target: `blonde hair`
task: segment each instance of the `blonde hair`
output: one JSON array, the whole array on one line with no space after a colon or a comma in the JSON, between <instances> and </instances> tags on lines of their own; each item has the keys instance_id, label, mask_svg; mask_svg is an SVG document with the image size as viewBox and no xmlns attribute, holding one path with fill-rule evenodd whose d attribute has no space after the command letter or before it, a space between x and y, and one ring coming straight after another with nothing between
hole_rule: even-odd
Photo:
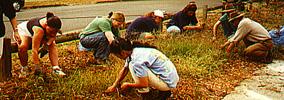
<instances>
[{"instance_id":1,"label":"blonde hair","mask_svg":"<svg viewBox=\"0 0 284 100\"><path fill-rule=\"evenodd\" d=\"M125 22L125 17L123 13L121 12L110 12L109 15L109 17L107 17L120 22Z\"/></svg>"},{"instance_id":2,"label":"blonde hair","mask_svg":"<svg viewBox=\"0 0 284 100\"><path fill-rule=\"evenodd\" d=\"M154 17L155 16L153 11L151 12L149 12L144 15L146 17Z\"/></svg>"}]
</instances>

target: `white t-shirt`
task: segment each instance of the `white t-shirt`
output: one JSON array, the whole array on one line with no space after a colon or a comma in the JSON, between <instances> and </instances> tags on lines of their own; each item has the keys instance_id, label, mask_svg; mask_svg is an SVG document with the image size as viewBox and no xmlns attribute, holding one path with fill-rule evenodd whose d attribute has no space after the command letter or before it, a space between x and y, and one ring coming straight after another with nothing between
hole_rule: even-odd
<instances>
[{"instance_id":1,"label":"white t-shirt","mask_svg":"<svg viewBox=\"0 0 284 100\"><path fill-rule=\"evenodd\" d=\"M147 48L137 47L139 48L134 48L130 59L129 56L126 60L125 67L133 66L134 74L138 77L144 77L148 76L147 73L147 69L151 70L155 75L159 76L159 78L165 82L170 88L174 88L176 87L179 80L179 76L178 75L175 67L168 57L167 57L161 52L156 49L152 48Z\"/></svg>"}]
</instances>

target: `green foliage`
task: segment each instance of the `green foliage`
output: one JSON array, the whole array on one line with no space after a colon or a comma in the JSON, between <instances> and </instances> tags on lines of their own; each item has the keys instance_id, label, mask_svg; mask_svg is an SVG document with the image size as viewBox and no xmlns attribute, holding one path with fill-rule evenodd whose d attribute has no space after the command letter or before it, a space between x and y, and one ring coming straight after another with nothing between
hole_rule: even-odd
<instances>
[{"instance_id":1,"label":"green foliage","mask_svg":"<svg viewBox=\"0 0 284 100\"><path fill-rule=\"evenodd\" d=\"M223 55L221 51L217 49L216 48L212 43L212 42L208 40L208 41L204 40L200 41L201 37L200 38L202 32L198 32L198 33L191 35L193 36L183 35L187 33L178 35L171 39L167 40L163 39L159 39L156 43L163 52L172 59L177 66L177 68L180 73L180 74L185 76L187 75L194 76L196 75L201 76L206 75L204 76L210 75L211 72L221 64L222 64L222 58L224 57L219 55Z\"/></svg>"},{"instance_id":2,"label":"green foliage","mask_svg":"<svg viewBox=\"0 0 284 100\"><path fill-rule=\"evenodd\" d=\"M159 48L163 53L167 55L176 66L180 79L179 85L175 91L174 89L174 98L179 99L211 99L209 98L220 99L235 87L242 80L251 76L254 71L264 65L244 60L240 57L235 55L232 58L226 57L224 52L218 48L226 39L222 35L222 31L218 30L218 40L212 43L212 26L218 19L219 15L209 15L205 30L186 32L180 34L170 35L167 33L154 34L159 35L157 39L148 41ZM90 62L93 57L91 52L83 53L78 51L77 47L79 40L62 43L57 45L59 54L59 65L67 75L67 77L61 78L51 73L50 62L47 55L41 59L43 65L42 67L47 69L46 73L36 76L31 74L25 79L18 79L19 69L20 63L17 54L12 54L13 68L13 79L8 82L4 82L0 84L0 98L3 99L135 99L140 98L134 90L130 90L122 98L120 94L116 93L104 96L103 91L115 81L116 77L120 70L124 65L124 61L112 55L111 55L107 64L98 66L91 63ZM249 15L254 19L270 29L274 28L278 25L283 23L283 21L273 20L281 18L281 10L277 11L274 17L265 18L268 12L256 12ZM125 80L123 81L134 82L129 74ZM279 50L274 50L274 52L279 52ZM32 62L30 57L28 62ZM28 55L31 55L30 50Z\"/></svg>"}]
</instances>

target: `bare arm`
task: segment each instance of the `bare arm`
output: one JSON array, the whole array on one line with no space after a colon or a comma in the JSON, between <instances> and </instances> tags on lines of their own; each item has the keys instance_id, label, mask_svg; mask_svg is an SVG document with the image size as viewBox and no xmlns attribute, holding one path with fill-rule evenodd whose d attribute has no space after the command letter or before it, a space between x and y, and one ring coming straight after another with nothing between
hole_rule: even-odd
<instances>
[{"instance_id":1,"label":"bare arm","mask_svg":"<svg viewBox=\"0 0 284 100\"><path fill-rule=\"evenodd\" d=\"M218 21L214 24L213 31L213 41L216 40L217 29L221 22L222 21Z\"/></svg>"},{"instance_id":2,"label":"bare arm","mask_svg":"<svg viewBox=\"0 0 284 100\"><path fill-rule=\"evenodd\" d=\"M10 19L10 22L12 26L13 30L13 32L18 32L17 27L17 21L15 16L14 18Z\"/></svg>"},{"instance_id":3,"label":"bare arm","mask_svg":"<svg viewBox=\"0 0 284 100\"><path fill-rule=\"evenodd\" d=\"M229 45L230 41L225 42L222 46L221 44L220 49L222 49L226 46Z\"/></svg>"},{"instance_id":4,"label":"bare arm","mask_svg":"<svg viewBox=\"0 0 284 100\"><path fill-rule=\"evenodd\" d=\"M109 42L110 45L114 39L114 36L112 32L111 31L107 31L106 33L105 31L105 35Z\"/></svg>"},{"instance_id":5,"label":"bare arm","mask_svg":"<svg viewBox=\"0 0 284 100\"><path fill-rule=\"evenodd\" d=\"M130 70L126 67L123 67L123 69L121 69L118 75L118 76L115 81L112 85L113 86L108 87L108 88L105 92L107 93L114 92L116 87L117 87L119 83L123 80L129 71Z\"/></svg>"},{"instance_id":6,"label":"bare arm","mask_svg":"<svg viewBox=\"0 0 284 100\"><path fill-rule=\"evenodd\" d=\"M195 26L184 26L183 29L186 30L199 30L203 29L204 24L199 25L201 24L199 24Z\"/></svg>"},{"instance_id":7,"label":"bare arm","mask_svg":"<svg viewBox=\"0 0 284 100\"><path fill-rule=\"evenodd\" d=\"M148 87L148 77L140 77L142 78L138 78L138 81L134 83L130 83L126 82L121 85L121 89L123 90L129 88L129 87L140 88Z\"/></svg>"},{"instance_id":8,"label":"bare arm","mask_svg":"<svg viewBox=\"0 0 284 100\"><path fill-rule=\"evenodd\" d=\"M33 63L36 64L40 64L39 60L38 53L40 46L41 42L44 32L41 28L37 27L33 27L34 35L32 39L32 53Z\"/></svg>"},{"instance_id":9,"label":"bare arm","mask_svg":"<svg viewBox=\"0 0 284 100\"><path fill-rule=\"evenodd\" d=\"M221 49L222 49L226 46L228 45L227 49L226 47L227 56L229 57L232 50L235 46L236 43L237 45L237 42L231 42L227 41L227 42L222 45L221 44Z\"/></svg>"},{"instance_id":10,"label":"bare arm","mask_svg":"<svg viewBox=\"0 0 284 100\"><path fill-rule=\"evenodd\" d=\"M230 51L236 46L234 44L236 43L232 42L231 42L227 48L226 51L228 53L232 52Z\"/></svg>"},{"instance_id":11,"label":"bare arm","mask_svg":"<svg viewBox=\"0 0 284 100\"><path fill-rule=\"evenodd\" d=\"M21 42L21 41L20 37L18 33L17 22L16 17L15 17L11 19L10 18L10 22L12 26L13 30L13 36L14 38L17 42L19 45Z\"/></svg>"}]
</instances>

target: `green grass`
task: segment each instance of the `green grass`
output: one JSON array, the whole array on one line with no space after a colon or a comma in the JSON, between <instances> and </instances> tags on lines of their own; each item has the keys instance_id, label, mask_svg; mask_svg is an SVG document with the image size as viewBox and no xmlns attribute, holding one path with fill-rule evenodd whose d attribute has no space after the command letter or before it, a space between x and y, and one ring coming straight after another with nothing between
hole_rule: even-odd
<instances>
[{"instance_id":1,"label":"green grass","mask_svg":"<svg viewBox=\"0 0 284 100\"><path fill-rule=\"evenodd\" d=\"M171 59L176 66L180 79L177 89L173 89L174 99L220 99L232 90L240 81L253 75L253 72L264 65L256 62L247 61L238 55L234 55L230 58L226 58L224 51L219 49L219 45L224 44L225 39L222 35L222 31L218 29L218 41L213 42L211 41L212 35L212 30L211 26L216 22L219 16L217 15L209 15L207 24L205 30L201 31L185 32L181 34L177 34L173 36L166 33L160 33L157 39L147 41L154 45ZM41 59L43 67L47 69L47 74L38 76L31 75L25 79L18 79L19 67L20 65L17 54L13 54L12 58L13 62L13 77L10 81L1 83L0 86L0 99L6 99L8 98L13 99L91 99L138 99L139 97L133 88L127 92L122 98L116 93L108 95L101 94L113 83L119 71L124 66L124 61L110 54L110 62L107 64L102 66L98 66L88 63L88 60L92 58L92 52L84 53L79 52L77 49L78 40L74 41L58 44L59 56L59 65L68 76L63 78L58 77L55 75L50 74L50 63L47 56ZM262 22L263 26L274 28L276 25L270 25L272 20ZM132 82L132 78L129 74L124 81ZM254 16L253 19L258 20L259 16ZM278 24L280 22L274 21ZM31 57L29 61L31 63Z\"/></svg>"}]
</instances>

